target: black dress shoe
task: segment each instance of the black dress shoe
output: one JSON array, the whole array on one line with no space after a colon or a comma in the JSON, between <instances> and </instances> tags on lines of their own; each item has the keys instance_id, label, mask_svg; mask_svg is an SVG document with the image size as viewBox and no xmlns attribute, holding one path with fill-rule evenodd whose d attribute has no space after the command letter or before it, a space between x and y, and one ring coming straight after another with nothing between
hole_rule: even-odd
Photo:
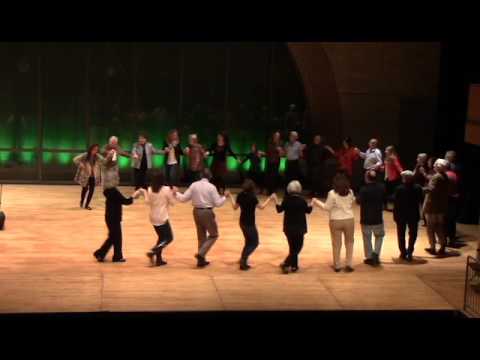
<instances>
[{"instance_id":1,"label":"black dress shoe","mask_svg":"<svg viewBox=\"0 0 480 360\"><path fill-rule=\"evenodd\" d=\"M248 270L252 267L250 266L246 263L241 263L239 268L241 269L239 270L246 271Z\"/></svg>"},{"instance_id":2,"label":"black dress shoe","mask_svg":"<svg viewBox=\"0 0 480 360\"><path fill-rule=\"evenodd\" d=\"M167 262L162 259L161 260L157 260L155 264L157 266L162 266L167 265Z\"/></svg>"},{"instance_id":3,"label":"black dress shoe","mask_svg":"<svg viewBox=\"0 0 480 360\"><path fill-rule=\"evenodd\" d=\"M280 266L281 269L284 274L288 274L289 270L289 266L287 264L283 263Z\"/></svg>"},{"instance_id":4,"label":"black dress shoe","mask_svg":"<svg viewBox=\"0 0 480 360\"><path fill-rule=\"evenodd\" d=\"M407 254L405 258L407 260L405 261L412 262L413 260L413 255L411 254Z\"/></svg>"},{"instance_id":5,"label":"black dress shoe","mask_svg":"<svg viewBox=\"0 0 480 360\"><path fill-rule=\"evenodd\" d=\"M104 258L105 257L101 256L97 251L93 253L93 255L99 263L100 262L104 262Z\"/></svg>"},{"instance_id":6,"label":"black dress shoe","mask_svg":"<svg viewBox=\"0 0 480 360\"><path fill-rule=\"evenodd\" d=\"M88 206L86 207L85 208L85 209L90 210L91 210L93 209L89 206Z\"/></svg>"},{"instance_id":7,"label":"black dress shoe","mask_svg":"<svg viewBox=\"0 0 480 360\"><path fill-rule=\"evenodd\" d=\"M337 271L337 273L341 271L343 269L341 268L333 268L336 273Z\"/></svg>"},{"instance_id":8,"label":"black dress shoe","mask_svg":"<svg viewBox=\"0 0 480 360\"><path fill-rule=\"evenodd\" d=\"M122 258L118 259L113 259L112 262L117 263L121 263L126 262L126 259L125 258Z\"/></svg>"},{"instance_id":9,"label":"black dress shoe","mask_svg":"<svg viewBox=\"0 0 480 360\"><path fill-rule=\"evenodd\" d=\"M438 256L444 256L446 255L446 251L445 248L441 248L437 253Z\"/></svg>"},{"instance_id":10,"label":"black dress shoe","mask_svg":"<svg viewBox=\"0 0 480 360\"><path fill-rule=\"evenodd\" d=\"M352 267L348 266L345 267L345 272L350 273L354 271L354 269Z\"/></svg>"},{"instance_id":11,"label":"black dress shoe","mask_svg":"<svg viewBox=\"0 0 480 360\"><path fill-rule=\"evenodd\" d=\"M154 258L155 254L154 253L150 251L151 252L147 252L146 255L149 259L152 266L155 264L155 260Z\"/></svg>"},{"instance_id":12,"label":"black dress shoe","mask_svg":"<svg viewBox=\"0 0 480 360\"><path fill-rule=\"evenodd\" d=\"M399 259L403 260L407 260L407 254L403 253L401 253L399 257Z\"/></svg>"},{"instance_id":13,"label":"black dress shoe","mask_svg":"<svg viewBox=\"0 0 480 360\"><path fill-rule=\"evenodd\" d=\"M425 251L430 254L433 255L437 255L437 251L435 249L429 248L425 248Z\"/></svg>"},{"instance_id":14,"label":"black dress shoe","mask_svg":"<svg viewBox=\"0 0 480 360\"><path fill-rule=\"evenodd\" d=\"M202 255L196 254L195 257L197 260L197 266L198 268L202 268L207 266L211 263L207 261L206 260Z\"/></svg>"},{"instance_id":15,"label":"black dress shoe","mask_svg":"<svg viewBox=\"0 0 480 360\"><path fill-rule=\"evenodd\" d=\"M299 270L299 267L291 267L291 272L295 273L296 272Z\"/></svg>"},{"instance_id":16,"label":"black dress shoe","mask_svg":"<svg viewBox=\"0 0 480 360\"><path fill-rule=\"evenodd\" d=\"M373 266L375 263L373 259L365 259L363 262L368 265Z\"/></svg>"}]
</instances>

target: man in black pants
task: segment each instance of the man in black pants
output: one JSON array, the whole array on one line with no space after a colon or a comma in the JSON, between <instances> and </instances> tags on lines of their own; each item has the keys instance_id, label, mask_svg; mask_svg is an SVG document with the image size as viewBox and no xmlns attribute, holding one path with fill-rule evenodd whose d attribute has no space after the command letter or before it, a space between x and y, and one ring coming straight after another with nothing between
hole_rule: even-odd
<instances>
[{"instance_id":1,"label":"man in black pants","mask_svg":"<svg viewBox=\"0 0 480 360\"><path fill-rule=\"evenodd\" d=\"M416 241L418 229L418 223L420 219L420 207L423 201L423 191L421 186L415 183L414 173L408 170L401 173L403 183L396 188L394 195L394 203L393 216L397 226L397 234L400 253L400 258L408 261L412 261L413 257L414 246ZM408 249L406 248L405 239L405 233L408 225L409 235Z\"/></svg>"},{"instance_id":2,"label":"man in black pants","mask_svg":"<svg viewBox=\"0 0 480 360\"><path fill-rule=\"evenodd\" d=\"M122 215L122 205L129 205L133 203L133 197L125 198L115 186L104 190L104 196L106 197L105 218L106 224L109 232L108 237L100 248L94 252L94 256L99 262L103 262L106 255L113 245L114 251L112 262L123 262L127 261L123 258L122 249L122 231L121 227Z\"/></svg>"},{"instance_id":3,"label":"man in black pants","mask_svg":"<svg viewBox=\"0 0 480 360\"><path fill-rule=\"evenodd\" d=\"M135 190L142 188L147 189L148 177L147 171L152 168L152 163L153 161L152 156L155 154L163 154L166 152L163 150L157 150L151 143L147 141L147 136L142 134L138 136L138 141L133 145L132 152L132 166L134 170L134 182Z\"/></svg>"}]
</instances>

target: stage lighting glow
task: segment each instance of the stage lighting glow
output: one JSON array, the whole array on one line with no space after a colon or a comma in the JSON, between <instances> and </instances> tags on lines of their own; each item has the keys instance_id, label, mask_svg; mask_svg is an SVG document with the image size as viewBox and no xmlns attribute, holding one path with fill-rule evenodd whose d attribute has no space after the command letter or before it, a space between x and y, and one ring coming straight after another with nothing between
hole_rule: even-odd
<instances>
[{"instance_id":1,"label":"stage lighting glow","mask_svg":"<svg viewBox=\"0 0 480 360\"><path fill-rule=\"evenodd\" d=\"M165 156L163 155L154 155L152 159L153 164L152 164L154 168L161 168L164 166L165 162Z\"/></svg>"},{"instance_id":2,"label":"stage lighting glow","mask_svg":"<svg viewBox=\"0 0 480 360\"><path fill-rule=\"evenodd\" d=\"M59 164L63 165L67 165L72 163L73 161L73 154L71 153L62 152L57 154L56 158L57 157Z\"/></svg>"},{"instance_id":3,"label":"stage lighting glow","mask_svg":"<svg viewBox=\"0 0 480 360\"><path fill-rule=\"evenodd\" d=\"M22 162L26 163L29 165L33 165L33 164L35 161L35 152L33 151L23 151L20 153L20 157L22 161Z\"/></svg>"},{"instance_id":4,"label":"stage lighting glow","mask_svg":"<svg viewBox=\"0 0 480 360\"><path fill-rule=\"evenodd\" d=\"M43 152L42 155L42 160L43 164L48 164L52 163L53 159L53 153L51 152Z\"/></svg>"},{"instance_id":5,"label":"stage lighting glow","mask_svg":"<svg viewBox=\"0 0 480 360\"><path fill-rule=\"evenodd\" d=\"M9 161L11 154L11 152L7 151L0 151L0 164L4 165L5 164Z\"/></svg>"}]
</instances>

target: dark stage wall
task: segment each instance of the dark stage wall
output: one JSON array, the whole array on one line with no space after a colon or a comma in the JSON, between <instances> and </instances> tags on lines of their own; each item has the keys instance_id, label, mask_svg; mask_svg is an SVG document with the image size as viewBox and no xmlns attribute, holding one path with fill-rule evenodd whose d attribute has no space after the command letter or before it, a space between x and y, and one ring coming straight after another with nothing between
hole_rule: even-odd
<instances>
[{"instance_id":1,"label":"dark stage wall","mask_svg":"<svg viewBox=\"0 0 480 360\"><path fill-rule=\"evenodd\" d=\"M435 43L117 43L1 43L0 51L0 180L48 181L69 180L73 177L72 157L93 142L104 144L109 135L118 135L124 147L129 148L140 131L147 131L154 143L160 145L169 129L175 127L180 130L185 141L187 133L196 132L204 144L210 145L218 131L229 130L234 151L245 153L252 142L257 142L263 149L267 135L275 129L286 131L289 127L288 104L296 103L302 125L297 125L307 143L313 132L321 132L335 148L343 136L350 135L362 148L370 136L380 137L383 146L397 144L404 160L411 163L417 151L430 151L433 145L433 129L436 115L440 47ZM230 160L231 180L238 179L238 165ZM130 175L128 159L122 162L123 179L128 180ZM157 156L155 167L163 166L163 157Z\"/></svg>"}]
</instances>

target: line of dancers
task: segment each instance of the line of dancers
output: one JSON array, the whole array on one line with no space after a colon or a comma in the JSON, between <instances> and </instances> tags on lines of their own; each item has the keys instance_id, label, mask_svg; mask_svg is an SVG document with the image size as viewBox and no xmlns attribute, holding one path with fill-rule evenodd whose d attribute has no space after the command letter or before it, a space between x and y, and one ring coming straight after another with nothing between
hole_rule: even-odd
<instances>
[{"instance_id":1,"label":"line of dancers","mask_svg":"<svg viewBox=\"0 0 480 360\"><path fill-rule=\"evenodd\" d=\"M150 219L158 238L157 244L146 254L154 266L167 265L161 252L173 239L173 232L169 220L168 210L176 201L185 202L191 201L198 239L197 266L202 268L210 264L206 256L219 237L214 208L223 206L229 197L234 210L240 208L240 227L246 241L239 260L241 270L249 270L248 260L259 244L259 234L255 222L255 210L267 208L269 201L274 201L276 211L284 214L283 230L289 246L289 253L280 266L284 273L295 272L299 270L299 257L307 229L306 217L315 206L328 212L332 246L334 271L354 272L353 264L354 222L353 205L356 201L360 206L360 220L364 245L365 264L378 267L385 232L382 211L389 210L388 203L393 201L393 216L397 226L397 236L401 260L412 261L420 218L424 218L430 245L425 251L440 257L446 255L446 247L456 240L455 220L458 207L458 165L453 151L447 152L445 159L430 160L426 154L419 154L414 171L404 170L393 146L388 146L383 157L376 139L370 140L365 153L353 146L350 138L344 140L342 149L335 151L323 142L319 135L315 136L312 145L300 144L297 132L291 132L287 143L282 145L279 131L273 134L266 152L259 151L254 144L250 154L242 160L233 152L225 134L219 134L216 142L207 150L199 143L196 134L189 135L189 146L181 150L177 131L172 129L162 149L157 149L141 134L129 153L120 148L117 137L112 136L100 155L99 145L91 145L87 152L76 157L74 161L78 166L75 180L82 186L80 207L88 209L96 185L102 182L106 199L105 219L109 232L108 238L93 256L102 263L110 247L114 250L112 262L125 262L122 251L122 207L143 196L150 209ZM225 188L226 156L233 155L240 164L250 159L251 168L236 198ZM134 171L135 191L131 197L124 197L117 188L119 181L118 156L131 156ZM323 189L324 161L330 156L336 156L339 164L336 174L333 178L325 202L319 199ZM307 159L312 188L311 200L307 201L302 195L300 159ZM181 155L189 156L188 175L191 184L183 194L178 190ZM275 192L279 185L279 165L282 155L287 157L286 192L281 202ZM153 154L166 154L165 173L155 173L147 187L147 171L152 168ZM351 185L354 162L363 158L364 178L362 187L356 192ZM267 168L265 182L260 179L259 158L267 156ZM261 188L266 185L267 199L261 204L257 197L257 189ZM203 165L207 155L213 155L212 171ZM343 243L346 249L345 267L341 261L340 256ZM405 236L408 227L408 246Z\"/></svg>"}]
</instances>

